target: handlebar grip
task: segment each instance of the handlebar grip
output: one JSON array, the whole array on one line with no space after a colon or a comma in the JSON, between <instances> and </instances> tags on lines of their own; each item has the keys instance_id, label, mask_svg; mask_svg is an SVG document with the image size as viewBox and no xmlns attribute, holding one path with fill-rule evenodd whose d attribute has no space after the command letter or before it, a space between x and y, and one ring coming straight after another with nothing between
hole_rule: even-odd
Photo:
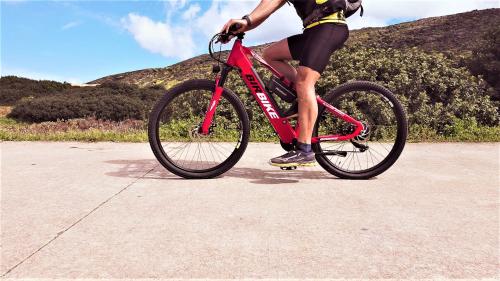
<instances>
[{"instance_id":1,"label":"handlebar grip","mask_svg":"<svg viewBox=\"0 0 500 281\"><path fill-rule=\"evenodd\" d=\"M237 22L229 27L228 33L226 33L223 31L219 36L218 42L222 42L225 43L228 41L229 41L229 37L232 35L236 35L237 34L233 34L243 26Z\"/></svg>"},{"instance_id":2,"label":"handlebar grip","mask_svg":"<svg viewBox=\"0 0 500 281\"><path fill-rule=\"evenodd\" d=\"M233 24L231 27L230 25L229 32L235 32L241 28L243 26L241 25L242 24L237 23Z\"/></svg>"}]
</instances>

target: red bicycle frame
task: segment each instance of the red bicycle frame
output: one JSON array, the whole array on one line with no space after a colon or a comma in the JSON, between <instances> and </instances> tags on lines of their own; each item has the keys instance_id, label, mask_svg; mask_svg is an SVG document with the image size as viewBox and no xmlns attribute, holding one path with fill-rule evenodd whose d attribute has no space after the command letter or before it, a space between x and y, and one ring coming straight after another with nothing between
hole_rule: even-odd
<instances>
[{"instance_id":1,"label":"red bicycle frame","mask_svg":"<svg viewBox=\"0 0 500 281\"><path fill-rule=\"evenodd\" d=\"M243 46L241 38L238 38L235 42L229 55L226 65L216 79L216 86L206 113L201 129L201 134L208 134L214 116L223 91L223 86L230 70L234 68L238 69L242 78L266 115L275 131L283 143L291 143L299 137L299 126L293 127L289 121L289 117L280 116L280 112L273 98L265 90L264 84L256 72L250 59L252 57L281 79L289 86L293 84L271 66L261 57L249 48ZM363 128L363 124L359 121L344 113L317 96L316 98L319 105L324 106L330 113L355 126L354 132L348 135L329 135L313 137L311 143L316 143L322 141L342 141L351 139L359 135Z\"/></svg>"}]
</instances>

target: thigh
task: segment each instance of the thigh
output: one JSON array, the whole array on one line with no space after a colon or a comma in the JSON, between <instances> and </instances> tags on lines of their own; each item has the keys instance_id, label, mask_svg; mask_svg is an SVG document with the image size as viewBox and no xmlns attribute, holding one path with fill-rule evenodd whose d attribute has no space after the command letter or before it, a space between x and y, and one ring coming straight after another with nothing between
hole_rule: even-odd
<instances>
[{"instance_id":1,"label":"thigh","mask_svg":"<svg viewBox=\"0 0 500 281\"><path fill-rule=\"evenodd\" d=\"M328 63L332 53L343 46L348 37L349 33L348 29L346 25L342 25L328 23L324 24L321 24L306 31L307 39L304 45L299 65L308 67L316 71L321 74Z\"/></svg>"},{"instance_id":2,"label":"thigh","mask_svg":"<svg viewBox=\"0 0 500 281\"><path fill-rule=\"evenodd\" d=\"M264 51L264 56L266 59L277 60L283 61L283 60L287 61L292 59L288 45L287 40L288 39L283 39L279 41L274 43L267 47Z\"/></svg>"}]
</instances>

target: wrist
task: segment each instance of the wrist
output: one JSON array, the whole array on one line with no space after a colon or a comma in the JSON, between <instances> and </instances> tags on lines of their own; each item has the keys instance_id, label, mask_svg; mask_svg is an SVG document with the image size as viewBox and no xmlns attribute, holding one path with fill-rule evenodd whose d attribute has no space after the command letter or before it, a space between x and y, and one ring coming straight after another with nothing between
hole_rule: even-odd
<instances>
[{"instance_id":1,"label":"wrist","mask_svg":"<svg viewBox=\"0 0 500 281\"><path fill-rule=\"evenodd\" d=\"M248 27L251 27L252 25L252 20L251 20L249 15L247 15L249 14L245 15L241 18L246 21Z\"/></svg>"}]
</instances>

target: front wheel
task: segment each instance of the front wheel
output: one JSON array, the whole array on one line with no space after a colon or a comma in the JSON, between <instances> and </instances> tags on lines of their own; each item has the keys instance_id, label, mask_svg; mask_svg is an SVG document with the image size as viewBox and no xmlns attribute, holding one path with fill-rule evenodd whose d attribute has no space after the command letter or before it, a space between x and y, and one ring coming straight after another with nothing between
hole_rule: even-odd
<instances>
[{"instance_id":1,"label":"front wheel","mask_svg":"<svg viewBox=\"0 0 500 281\"><path fill-rule=\"evenodd\" d=\"M323 168L332 174L341 178L350 179L366 179L374 177L382 173L392 166L401 154L406 142L408 126L406 117L403 108L394 95L387 89L374 83L362 81L353 81L340 86L333 90L324 100L338 109L363 123L364 128L358 136L350 140L339 142L322 141L313 145L313 149L316 153L316 159ZM331 114L323 106L319 111L313 134L316 136L337 134L344 135L352 134L355 130L354 126Z\"/></svg>"},{"instance_id":2,"label":"front wheel","mask_svg":"<svg viewBox=\"0 0 500 281\"><path fill-rule=\"evenodd\" d=\"M151 147L157 159L167 170L181 177L193 179L213 178L222 174L234 166L242 156L248 144L250 128L248 116L244 106L238 97L229 90L224 89L210 128L208 136L201 134L199 129L203 121L215 87L215 82L207 80L190 80L170 89L156 105L150 114L148 126L148 136Z\"/></svg>"}]
</instances>

